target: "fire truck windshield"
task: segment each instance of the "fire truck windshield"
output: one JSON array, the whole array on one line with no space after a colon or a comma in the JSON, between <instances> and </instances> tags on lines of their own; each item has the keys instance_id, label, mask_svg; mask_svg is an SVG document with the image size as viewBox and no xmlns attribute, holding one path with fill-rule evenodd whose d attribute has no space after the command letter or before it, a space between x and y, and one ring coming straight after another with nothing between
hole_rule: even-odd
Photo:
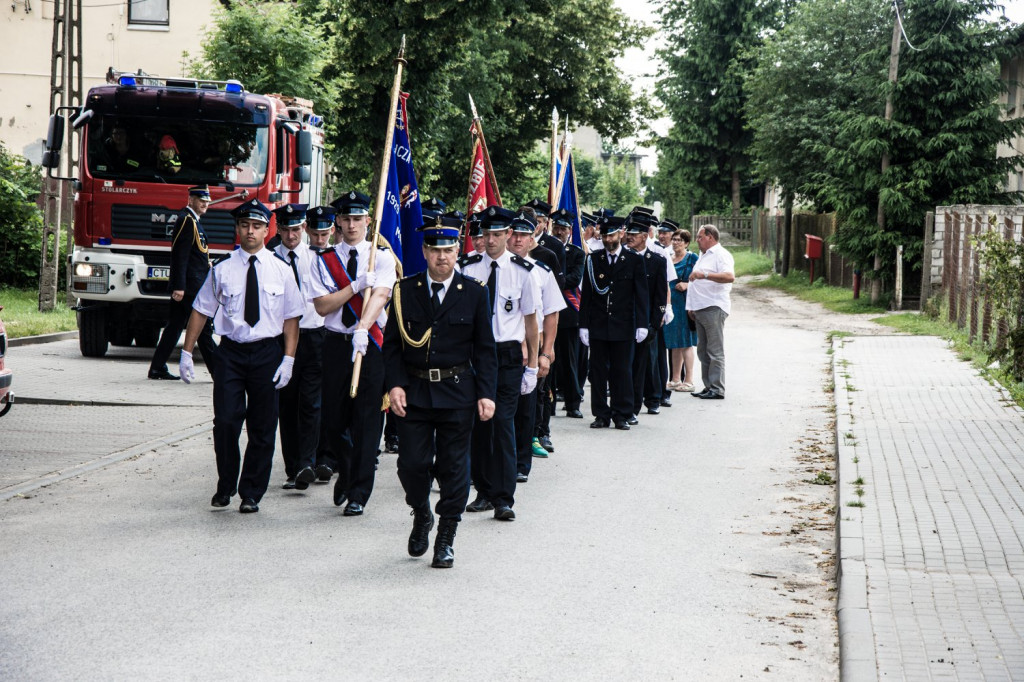
<instances>
[{"instance_id":1,"label":"fire truck windshield","mask_svg":"<svg viewBox=\"0 0 1024 682\"><path fill-rule=\"evenodd\" d=\"M265 178L268 164L268 129L262 126L171 118L103 115L95 117L89 122L86 154L90 174L97 178L190 185L230 183L237 186L259 186Z\"/></svg>"}]
</instances>

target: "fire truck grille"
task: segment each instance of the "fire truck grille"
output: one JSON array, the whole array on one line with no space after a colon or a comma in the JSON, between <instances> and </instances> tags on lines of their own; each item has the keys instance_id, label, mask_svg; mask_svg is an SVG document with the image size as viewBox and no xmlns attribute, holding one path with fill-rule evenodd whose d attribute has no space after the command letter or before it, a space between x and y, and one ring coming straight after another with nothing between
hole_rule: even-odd
<instances>
[{"instance_id":1,"label":"fire truck grille","mask_svg":"<svg viewBox=\"0 0 1024 682\"><path fill-rule=\"evenodd\" d=\"M166 242L171 240L177 211L160 206L113 205L111 216L111 234L113 239L143 241L157 241ZM235 243L234 220L228 211L211 209L201 218L201 225L206 235L207 241L212 244L231 245Z\"/></svg>"}]
</instances>

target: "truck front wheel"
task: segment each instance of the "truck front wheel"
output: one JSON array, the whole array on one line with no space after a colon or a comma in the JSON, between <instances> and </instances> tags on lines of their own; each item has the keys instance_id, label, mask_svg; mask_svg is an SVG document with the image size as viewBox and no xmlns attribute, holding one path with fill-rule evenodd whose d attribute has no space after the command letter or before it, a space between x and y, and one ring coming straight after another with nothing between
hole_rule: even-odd
<instances>
[{"instance_id":1,"label":"truck front wheel","mask_svg":"<svg viewBox=\"0 0 1024 682\"><path fill-rule=\"evenodd\" d=\"M97 306L77 310L77 322L79 330L79 344L82 355L86 357L102 357L106 354L108 347L108 341L106 331L106 308Z\"/></svg>"}]
</instances>

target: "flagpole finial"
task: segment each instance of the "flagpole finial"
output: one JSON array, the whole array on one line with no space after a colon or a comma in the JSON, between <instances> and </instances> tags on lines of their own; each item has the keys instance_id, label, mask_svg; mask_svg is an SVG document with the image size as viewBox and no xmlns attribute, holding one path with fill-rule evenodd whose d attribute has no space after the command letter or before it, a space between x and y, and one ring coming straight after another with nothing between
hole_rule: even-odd
<instances>
[{"instance_id":1,"label":"flagpole finial","mask_svg":"<svg viewBox=\"0 0 1024 682\"><path fill-rule=\"evenodd\" d=\"M557 109L557 107L553 107L552 112L552 120L557 126L557 122L559 119L559 113Z\"/></svg>"},{"instance_id":2,"label":"flagpole finial","mask_svg":"<svg viewBox=\"0 0 1024 682\"><path fill-rule=\"evenodd\" d=\"M471 109L472 117L474 121L479 120L479 116L471 93L468 95Z\"/></svg>"},{"instance_id":3,"label":"flagpole finial","mask_svg":"<svg viewBox=\"0 0 1024 682\"><path fill-rule=\"evenodd\" d=\"M405 59L406 43L406 37L404 33L401 38L400 49L395 61L397 63L407 64Z\"/></svg>"}]
</instances>

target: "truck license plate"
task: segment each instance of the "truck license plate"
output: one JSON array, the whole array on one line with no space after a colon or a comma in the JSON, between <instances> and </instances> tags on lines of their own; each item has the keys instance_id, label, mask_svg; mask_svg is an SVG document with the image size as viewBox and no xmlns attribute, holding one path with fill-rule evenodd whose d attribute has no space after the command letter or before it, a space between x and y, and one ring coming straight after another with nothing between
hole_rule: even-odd
<instances>
[{"instance_id":1,"label":"truck license plate","mask_svg":"<svg viewBox=\"0 0 1024 682\"><path fill-rule=\"evenodd\" d=\"M148 267L148 279L163 280L168 280L170 267Z\"/></svg>"}]
</instances>

